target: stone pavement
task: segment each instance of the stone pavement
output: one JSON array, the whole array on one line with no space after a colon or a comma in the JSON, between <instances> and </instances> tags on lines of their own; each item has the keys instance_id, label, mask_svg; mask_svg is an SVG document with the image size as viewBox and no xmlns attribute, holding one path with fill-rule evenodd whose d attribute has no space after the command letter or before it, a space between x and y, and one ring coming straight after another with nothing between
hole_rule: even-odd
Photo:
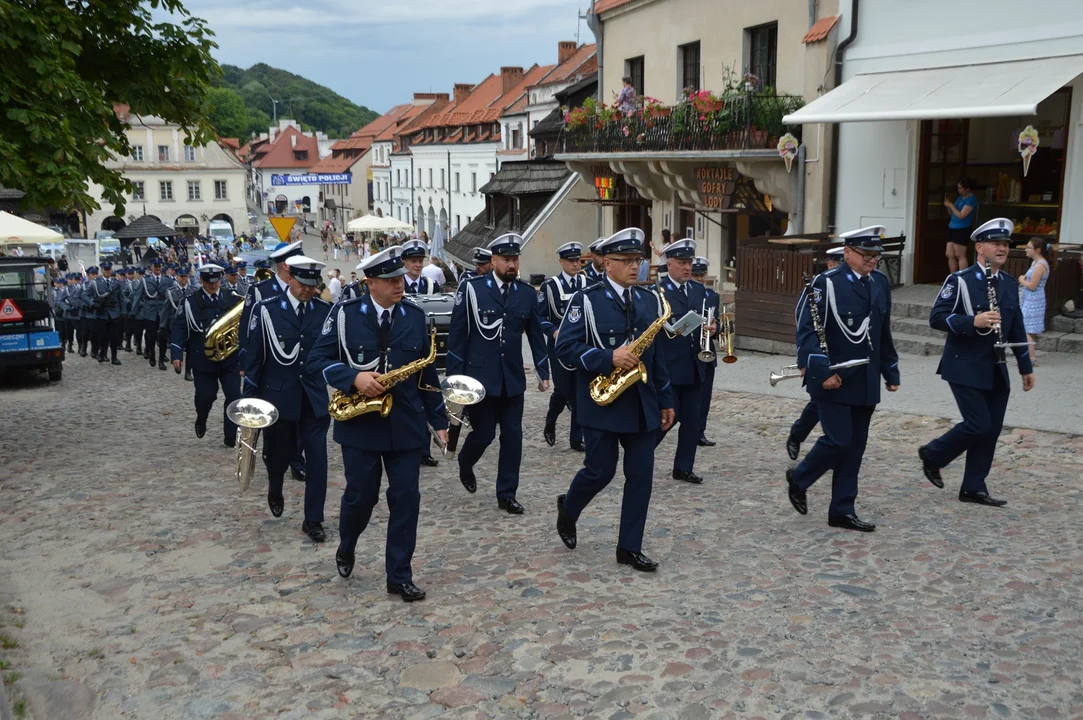
<instances>
[{"instance_id":1,"label":"stone pavement","mask_svg":"<svg viewBox=\"0 0 1083 720\"><path fill-rule=\"evenodd\" d=\"M528 513L518 518L497 512L492 494L495 451L480 464L478 495L466 495L448 464L422 472L422 517L414 575L429 599L410 606L388 597L383 586L384 505L359 545L355 575L347 582L334 574L334 540L318 548L301 535L301 487L288 483L286 514L274 520L266 509L262 476L239 498L232 481L233 451L222 447L216 421L202 442L192 434L192 385L126 358L120 369L73 358L60 385L29 378L0 381L0 403L7 421L0 445L0 586L1 659L22 676L9 687L39 720L338 718L907 718L1083 718L1083 564L1079 478L1083 469L1083 438L1018 429L1003 434L990 485L1011 504L998 511L955 501L961 468L946 470L948 488L939 492L922 480L914 449L947 427L940 417L885 411L875 415L858 504L862 516L880 525L872 536L833 530L826 526L827 480L810 490L810 515L796 516L785 498L783 437L802 400L717 391L709 432L721 445L702 452L696 469L708 479L698 488L667 479L675 437L661 447L644 551L662 563L657 575L640 575L613 562L621 482L599 496L580 521L580 548L566 551L555 535L555 500L582 461L577 452L544 446L539 421L546 397L530 392L520 499ZM341 456L333 446L327 513L333 536L342 484Z\"/></svg>"}]
</instances>

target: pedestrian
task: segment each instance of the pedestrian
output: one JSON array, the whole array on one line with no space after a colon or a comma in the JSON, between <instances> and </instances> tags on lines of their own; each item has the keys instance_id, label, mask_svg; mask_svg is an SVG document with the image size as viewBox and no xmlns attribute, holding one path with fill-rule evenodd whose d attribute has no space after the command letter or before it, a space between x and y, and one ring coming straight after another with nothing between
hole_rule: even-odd
<instances>
[{"instance_id":1,"label":"pedestrian","mask_svg":"<svg viewBox=\"0 0 1083 720\"><path fill-rule=\"evenodd\" d=\"M1029 355L1033 365L1037 366L1036 353L1036 337L1044 332L1046 305L1045 287L1049 276L1050 266L1048 260L1051 245L1044 238L1032 237L1026 247L1026 256L1032 260L1032 264L1026 273L1017 279L1022 288L1020 302L1028 341L1032 343L1029 348Z\"/></svg>"},{"instance_id":2,"label":"pedestrian","mask_svg":"<svg viewBox=\"0 0 1083 720\"><path fill-rule=\"evenodd\" d=\"M344 261L349 262L350 258L350 247L351 243L347 238L343 238Z\"/></svg>"},{"instance_id":3,"label":"pedestrian","mask_svg":"<svg viewBox=\"0 0 1083 720\"><path fill-rule=\"evenodd\" d=\"M440 262L438 258L430 256L428 264L423 267L422 271L422 275L429 279L431 285L435 291L439 291L448 282L444 271L440 266Z\"/></svg>"},{"instance_id":4,"label":"pedestrian","mask_svg":"<svg viewBox=\"0 0 1083 720\"><path fill-rule=\"evenodd\" d=\"M59 272L63 273L67 273L69 270L69 263L67 259L66 254L62 254L60 258L57 262L57 268Z\"/></svg>"},{"instance_id":5,"label":"pedestrian","mask_svg":"<svg viewBox=\"0 0 1083 720\"><path fill-rule=\"evenodd\" d=\"M616 104L618 108L625 117L629 117L635 112L637 103L637 94L635 89L632 84L632 79L629 75L622 78L623 86L618 95L616 100Z\"/></svg>"},{"instance_id":6,"label":"pedestrian","mask_svg":"<svg viewBox=\"0 0 1083 720\"><path fill-rule=\"evenodd\" d=\"M338 303L341 298L342 286L340 279L339 280L340 270L334 269L328 273L330 279L328 283L328 288L330 295L330 302L334 304Z\"/></svg>"},{"instance_id":7,"label":"pedestrian","mask_svg":"<svg viewBox=\"0 0 1083 720\"><path fill-rule=\"evenodd\" d=\"M332 237L333 248L333 252L334 260L337 261L339 254L339 243L337 238Z\"/></svg>"},{"instance_id":8,"label":"pedestrian","mask_svg":"<svg viewBox=\"0 0 1083 720\"><path fill-rule=\"evenodd\" d=\"M954 202L944 198L943 204L950 214L948 229L948 240L945 251L949 266L949 272L953 273L968 267L967 254L970 242L971 229L977 216L978 202L973 193L974 181L964 176L957 184L957 196Z\"/></svg>"}]
</instances>

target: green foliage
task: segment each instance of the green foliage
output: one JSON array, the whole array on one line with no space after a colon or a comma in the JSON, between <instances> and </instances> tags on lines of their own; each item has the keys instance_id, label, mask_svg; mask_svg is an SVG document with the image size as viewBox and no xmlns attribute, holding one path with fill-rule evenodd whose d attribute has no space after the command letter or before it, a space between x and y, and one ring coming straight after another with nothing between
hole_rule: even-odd
<instances>
[{"instance_id":1,"label":"green foliage","mask_svg":"<svg viewBox=\"0 0 1083 720\"><path fill-rule=\"evenodd\" d=\"M105 203L114 205L114 212L121 217L130 185L117 170L107 169L103 163L114 155L127 156L131 151L124 124L114 112L114 103L129 104L132 113L154 115L179 124L195 144L213 139L213 130L208 120L208 91L221 71L210 53L216 46L203 20L191 16L179 0L99 0L76 2L65 0L0 0L0 157L0 184L25 191L27 206L96 209L100 206L88 191L90 183L101 186ZM153 23L152 12L171 13L174 22Z\"/></svg>"},{"instance_id":2,"label":"green foliage","mask_svg":"<svg viewBox=\"0 0 1083 720\"><path fill-rule=\"evenodd\" d=\"M238 93L231 89L222 87L212 87L208 94L208 100L211 107L210 122L221 136L240 138L248 135L249 121L248 113L243 99Z\"/></svg>"},{"instance_id":3,"label":"green foliage","mask_svg":"<svg viewBox=\"0 0 1083 720\"><path fill-rule=\"evenodd\" d=\"M277 117L296 119L305 130L323 131L330 137L344 138L378 117L378 113L353 103L328 88L295 74L260 63L246 70L225 64L218 85L235 91L243 100L249 116L248 128L250 132L266 132L275 111L273 99L277 101Z\"/></svg>"}]
</instances>

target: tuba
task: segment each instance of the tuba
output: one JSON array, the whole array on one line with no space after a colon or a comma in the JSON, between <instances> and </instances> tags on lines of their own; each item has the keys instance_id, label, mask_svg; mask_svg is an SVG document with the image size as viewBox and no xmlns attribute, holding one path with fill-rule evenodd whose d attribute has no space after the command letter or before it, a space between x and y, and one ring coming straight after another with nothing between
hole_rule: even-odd
<instances>
[{"instance_id":1,"label":"tuba","mask_svg":"<svg viewBox=\"0 0 1083 720\"><path fill-rule=\"evenodd\" d=\"M439 386L444 399L449 421L448 438L446 445L441 442L430 426L430 432L445 455L454 454L457 448L458 440L463 426L470 427L464 411L466 407L477 404L483 400L486 394L485 389L481 382L469 376L463 375L453 375L445 378Z\"/></svg>"},{"instance_id":2,"label":"tuba","mask_svg":"<svg viewBox=\"0 0 1083 720\"><path fill-rule=\"evenodd\" d=\"M239 426L236 448L236 465L235 476L239 484L241 493L247 490L254 473L256 448L261 430L274 424L279 416L278 410L269 402L254 398L242 398L230 403L226 410L227 418Z\"/></svg>"},{"instance_id":3,"label":"tuba","mask_svg":"<svg viewBox=\"0 0 1083 720\"><path fill-rule=\"evenodd\" d=\"M387 418L392 408L393 398L389 392L370 398L359 392L347 393L337 390L333 395L328 408L331 418L341 422L351 420L361 415L378 411L381 417ZM430 332L430 349L427 356L399 368L391 370L381 375L377 380L386 391L434 362L436 357L436 330L434 326Z\"/></svg>"},{"instance_id":4,"label":"tuba","mask_svg":"<svg viewBox=\"0 0 1083 720\"><path fill-rule=\"evenodd\" d=\"M207 356L211 361L220 362L232 356L239 348L240 341L239 336L240 321L245 305L242 299L221 317L206 331L204 348Z\"/></svg>"},{"instance_id":5,"label":"tuba","mask_svg":"<svg viewBox=\"0 0 1083 720\"><path fill-rule=\"evenodd\" d=\"M592 400L599 405L605 406L610 404L637 381L647 382L648 378L646 367L641 361L637 367L630 370L615 367L610 374L597 376L590 382L589 393ZM671 309L663 291L659 291L658 296L662 305L662 314L646 330L629 345L629 350L637 356L641 356L649 347L659 332L663 329L671 314Z\"/></svg>"}]
</instances>

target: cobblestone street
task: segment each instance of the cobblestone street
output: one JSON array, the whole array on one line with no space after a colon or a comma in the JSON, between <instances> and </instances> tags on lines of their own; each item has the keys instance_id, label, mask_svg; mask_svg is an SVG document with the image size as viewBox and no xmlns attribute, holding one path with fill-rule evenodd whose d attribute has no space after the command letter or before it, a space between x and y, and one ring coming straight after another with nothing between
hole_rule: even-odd
<instances>
[{"instance_id":1,"label":"cobblestone street","mask_svg":"<svg viewBox=\"0 0 1083 720\"><path fill-rule=\"evenodd\" d=\"M620 478L580 518L578 550L567 551L555 535L555 497L565 491L583 456L566 448L567 415L561 416L556 449L541 440L544 395L528 392L520 500L528 513L517 518L496 510L494 446L479 465L477 495L466 494L451 463L422 471L422 515L413 575L429 599L409 606L385 593L383 561L387 508L382 503L357 549L357 567L348 581L335 573L338 507L343 485L341 453L331 440L326 544L317 547L301 533L302 487L287 478L284 517L270 517L261 463L250 491L239 497L233 478L234 451L221 446L220 396L203 441L192 432L192 384L123 353L121 368L70 357L62 383L6 378L0 385L5 431L0 442L0 656L13 679L7 695L21 697L38 720L507 717L676 718L1083 718L1083 514L1080 510L1083 437L1005 429L989 486L1010 504L1001 511L957 502L961 462L945 470L946 490L936 490L922 477L915 450L950 424L944 419L891 412L874 415L857 512L880 527L871 536L827 527L829 477L809 490L810 515L799 517L786 501L784 437L803 400L717 391L708 434L720 444L700 451L696 469L707 481L696 487L668 479L676 433L659 450L644 552L662 564L655 576L638 574L614 562Z\"/></svg>"}]
</instances>

